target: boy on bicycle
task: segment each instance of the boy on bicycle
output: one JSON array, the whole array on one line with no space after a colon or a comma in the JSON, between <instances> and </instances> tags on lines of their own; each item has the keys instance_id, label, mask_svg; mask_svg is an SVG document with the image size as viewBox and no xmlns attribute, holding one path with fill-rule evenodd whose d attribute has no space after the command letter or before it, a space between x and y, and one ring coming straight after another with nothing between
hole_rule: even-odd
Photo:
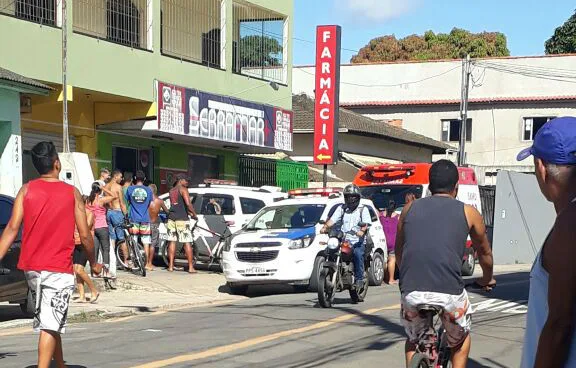
<instances>
[{"instance_id":1,"label":"boy on bicycle","mask_svg":"<svg viewBox=\"0 0 576 368\"><path fill-rule=\"evenodd\" d=\"M125 198L129 205L129 219L132 225L130 229L130 233L133 237L136 244L139 237L144 247L146 256L148 260L153 251L151 253L151 222L148 210L154 197L151 189L144 185L145 175L140 169L136 174L135 179L135 184L128 187L125 196Z\"/></svg>"}]
</instances>

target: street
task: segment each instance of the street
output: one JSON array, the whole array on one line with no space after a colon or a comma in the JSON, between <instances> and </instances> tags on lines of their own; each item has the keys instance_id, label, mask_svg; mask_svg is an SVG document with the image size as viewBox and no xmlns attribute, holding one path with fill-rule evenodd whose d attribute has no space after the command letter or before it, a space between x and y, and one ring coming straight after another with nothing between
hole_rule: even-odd
<instances>
[{"instance_id":1,"label":"street","mask_svg":"<svg viewBox=\"0 0 576 368\"><path fill-rule=\"evenodd\" d=\"M316 294L294 294L291 288L254 288L249 291L250 299L238 301L223 305L156 312L97 323L71 324L64 338L65 357L69 367L209 367L403 367L403 349L404 333L399 321L399 293L396 287L386 286L370 289L366 301L357 305L350 304L347 293L338 294L335 307L331 309L318 308ZM497 276L498 286L490 295L470 290L471 301L477 312L473 315L472 352L468 367L517 367L522 346L529 278L526 271ZM36 356L36 336L27 328L0 331L0 364L3 368L22 367L34 367Z\"/></svg>"}]
</instances>

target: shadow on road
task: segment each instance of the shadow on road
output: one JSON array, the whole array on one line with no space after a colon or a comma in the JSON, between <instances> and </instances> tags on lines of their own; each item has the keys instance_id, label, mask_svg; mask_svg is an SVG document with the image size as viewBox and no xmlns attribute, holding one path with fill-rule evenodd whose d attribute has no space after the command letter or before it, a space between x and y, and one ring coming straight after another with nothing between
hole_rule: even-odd
<instances>
[{"instance_id":1,"label":"shadow on road","mask_svg":"<svg viewBox=\"0 0 576 368\"><path fill-rule=\"evenodd\" d=\"M85 366L81 365L77 365L69 364L66 362L66 367L69 368L88 368ZM27 368L38 368L38 366L36 365L32 365L30 366L25 367ZM56 368L56 366L53 362L50 367L51 368Z\"/></svg>"},{"instance_id":2,"label":"shadow on road","mask_svg":"<svg viewBox=\"0 0 576 368\"><path fill-rule=\"evenodd\" d=\"M0 359L4 359L8 357L14 357L18 356L17 353L4 353L0 352Z\"/></svg>"},{"instance_id":3,"label":"shadow on road","mask_svg":"<svg viewBox=\"0 0 576 368\"><path fill-rule=\"evenodd\" d=\"M499 275L494 275L498 285L490 292L485 292L473 285L476 279L469 279L465 280L466 288L469 294L475 294L492 299L498 299L503 301L516 302L525 301L528 299L529 289L529 272L518 272L514 273ZM510 287L513 287L514 292L510 292Z\"/></svg>"}]
</instances>

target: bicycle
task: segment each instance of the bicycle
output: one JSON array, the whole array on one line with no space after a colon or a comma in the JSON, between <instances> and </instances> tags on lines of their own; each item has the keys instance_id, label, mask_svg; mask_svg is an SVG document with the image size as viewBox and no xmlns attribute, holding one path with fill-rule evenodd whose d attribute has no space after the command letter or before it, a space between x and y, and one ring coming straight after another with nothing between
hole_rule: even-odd
<instances>
[{"instance_id":1,"label":"bicycle","mask_svg":"<svg viewBox=\"0 0 576 368\"><path fill-rule=\"evenodd\" d=\"M143 246L139 241L135 242L133 237L130 233L129 229L130 229L134 226L127 221L122 225L125 235L125 244L128 251L127 257L123 257L125 256L123 249L122 244L117 244L115 251L118 263L126 270L130 270L134 273L139 274L144 278L146 275L146 254ZM123 261L127 258L128 262ZM130 263L132 260L132 266Z\"/></svg>"},{"instance_id":2,"label":"bicycle","mask_svg":"<svg viewBox=\"0 0 576 368\"><path fill-rule=\"evenodd\" d=\"M195 265L199 263L207 263L209 268L215 264L220 264L222 254L224 247L232 234L224 235L200 226L199 227L197 219L191 229L193 236L196 229L202 230L211 234L219 239L215 246L212 249L203 235L197 238L193 237L193 241L191 245L193 249L193 262ZM170 242L164 241L160 249L160 254L166 266L168 268L170 263L169 260L168 248ZM185 249L183 244L179 244L176 248L175 255L175 259L185 259L186 257ZM207 252L207 256L201 256L199 250L200 244Z\"/></svg>"},{"instance_id":3,"label":"bicycle","mask_svg":"<svg viewBox=\"0 0 576 368\"><path fill-rule=\"evenodd\" d=\"M447 340L447 336L443 327L436 329L441 322L441 318L444 311L442 307L429 304L420 304L417 308L420 317L426 319L428 328L419 338L416 348L416 352L411 361L410 368L451 368L451 349L448 345ZM496 286L494 285L488 290L475 282L466 288L472 287L475 289L481 289L488 292Z\"/></svg>"}]
</instances>

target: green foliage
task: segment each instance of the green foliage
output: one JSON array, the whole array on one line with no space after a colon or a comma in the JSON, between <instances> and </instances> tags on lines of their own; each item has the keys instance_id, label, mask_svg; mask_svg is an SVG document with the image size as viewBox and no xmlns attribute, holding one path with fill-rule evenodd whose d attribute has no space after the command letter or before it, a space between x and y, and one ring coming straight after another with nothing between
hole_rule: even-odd
<instances>
[{"instance_id":1,"label":"green foliage","mask_svg":"<svg viewBox=\"0 0 576 368\"><path fill-rule=\"evenodd\" d=\"M396 61L454 59L464 58L468 53L473 58L506 56L510 55L507 45L506 36L498 32L484 32L475 34L462 29L455 28L448 34L436 34L432 31L427 31L423 36L417 35L411 35L399 40L393 35L384 36L373 39L352 58L351 63L362 63Z\"/></svg>"},{"instance_id":2,"label":"green foliage","mask_svg":"<svg viewBox=\"0 0 576 368\"><path fill-rule=\"evenodd\" d=\"M545 42L545 50L546 54L559 54L576 53L576 11L564 24L556 29L552 37Z\"/></svg>"},{"instance_id":3,"label":"green foliage","mask_svg":"<svg viewBox=\"0 0 576 368\"><path fill-rule=\"evenodd\" d=\"M240 59L241 67L259 67L278 66L282 65L282 46L278 40L271 37L255 35L251 35L241 38L240 43Z\"/></svg>"}]
</instances>

